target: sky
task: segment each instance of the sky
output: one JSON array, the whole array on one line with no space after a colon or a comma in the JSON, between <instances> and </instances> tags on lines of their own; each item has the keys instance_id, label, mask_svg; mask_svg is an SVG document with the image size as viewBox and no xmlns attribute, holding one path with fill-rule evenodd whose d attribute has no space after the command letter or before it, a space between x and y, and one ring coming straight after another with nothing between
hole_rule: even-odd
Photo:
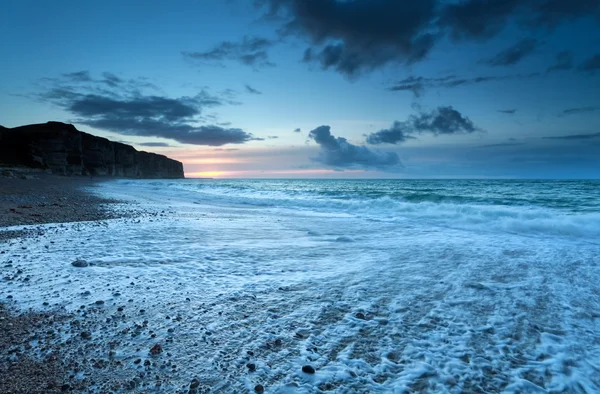
<instances>
[{"instance_id":1,"label":"sky","mask_svg":"<svg viewBox=\"0 0 600 394\"><path fill-rule=\"evenodd\" d=\"M300 0L62 1L7 0L0 3L0 52L3 66L0 75L0 124L7 127L51 121L71 123L81 130L183 161L186 177L260 178L600 178L600 0Z\"/></svg>"}]
</instances>

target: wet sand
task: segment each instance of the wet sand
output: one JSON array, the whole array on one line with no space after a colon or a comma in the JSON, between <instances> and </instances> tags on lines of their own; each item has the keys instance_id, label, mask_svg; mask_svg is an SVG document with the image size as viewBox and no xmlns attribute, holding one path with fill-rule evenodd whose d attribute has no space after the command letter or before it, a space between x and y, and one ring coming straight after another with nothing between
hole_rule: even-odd
<instances>
[{"instance_id":1,"label":"wet sand","mask_svg":"<svg viewBox=\"0 0 600 394\"><path fill-rule=\"evenodd\" d=\"M109 392L136 389L137 371L123 369L119 362L110 363L89 358L91 352L97 352L99 347L105 346L108 355L110 344L92 343L86 335L87 327L102 324L102 317L91 308L78 315L67 314L45 302L48 307L48 312L21 312L10 296L0 300L0 393L11 393L18 394L80 392ZM0 229L13 226L86 221L98 221L139 214L134 210L117 212L109 206L120 201L103 199L87 192L102 180L80 177L64 177L26 169L0 169ZM37 227L0 231L0 263L5 274L0 281L16 291L25 291L23 285L33 277L25 273L27 268L13 264L8 253L8 246L14 246L26 238L41 234L46 230ZM79 333L62 341L68 328Z\"/></svg>"}]
</instances>

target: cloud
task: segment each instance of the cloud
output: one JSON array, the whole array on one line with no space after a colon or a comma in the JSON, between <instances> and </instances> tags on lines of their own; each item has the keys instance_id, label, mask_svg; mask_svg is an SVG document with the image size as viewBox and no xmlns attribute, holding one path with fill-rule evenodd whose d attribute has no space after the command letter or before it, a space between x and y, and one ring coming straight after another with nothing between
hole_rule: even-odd
<instances>
[{"instance_id":1,"label":"cloud","mask_svg":"<svg viewBox=\"0 0 600 394\"><path fill-rule=\"evenodd\" d=\"M516 113L517 111L517 109L505 109L503 110L499 110L497 111L505 114L507 114L512 115Z\"/></svg>"},{"instance_id":2,"label":"cloud","mask_svg":"<svg viewBox=\"0 0 600 394\"><path fill-rule=\"evenodd\" d=\"M514 65L521 61L525 57L532 54L537 49L538 41L534 39L523 39L510 47L501 51L491 58L484 61L484 62L491 66L509 66Z\"/></svg>"},{"instance_id":3,"label":"cloud","mask_svg":"<svg viewBox=\"0 0 600 394\"><path fill-rule=\"evenodd\" d=\"M361 72L373 70L390 63L411 64L423 59L435 43L435 36L428 32L428 28L435 15L435 0L422 0L418 2L406 0L359 0L349 1L327 0L265 0L260 3L270 5L271 12L279 12L287 21L281 30L284 35L294 35L307 39L310 45L305 52L304 61L317 63L324 69L333 69L349 77L357 77Z\"/></svg>"},{"instance_id":4,"label":"cloud","mask_svg":"<svg viewBox=\"0 0 600 394\"><path fill-rule=\"evenodd\" d=\"M581 69L584 71L593 71L600 70L600 54L595 54L589 58L581 65Z\"/></svg>"},{"instance_id":5,"label":"cloud","mask_svg":"<svg viewBox=\"0 0 600 394\"><path fill-rule=\"evenodd\" d=\"M204 108L224 105L231 102L228 94L213 95L203 91L194 96L185 96L174 98L147 93L150 84L142 80L136 85L136 80L125 81L109 73L104 73L102 79L89 78L81 73L64 74L61 78L46 78L35 97L39 100L53 104L76 116L74 122L124 135L130 135L167 138L186 144L217 146L228 144L238 144L257 139L251 134L237 128L226 128L216 125L197 125L202 120L201 113Z\"/></svg>"},{"instance_id":6,"label":"cloud","mask_svg":"<svg viewBox=\"0 0 600 394\"><path fill-rule=\"evenodd\" d=\"M364 146L357 146L350 143L344 138L333 136L330 131L330 127L323 125L309 132L309 137L317 143L321 149L320 155L314 160L336 168L365 168L387 169L400 166L400 161L398 155L392 152L385 152L373 151Z\"/></svg>"},{"instance_id":7,"label":"cloud","mask_svg":"<svg viewBox=\"0 0 600 394\"><path fill-rule=\"evenodd\" d=\"M404 142L409 139L414 139L415 137L409 135L414 132L409 122L403 122L395 121L392 126L388 129L384 129L377 132L371 134L367 136L367 143L372 144L381 144L385 143L392 144L396 144Z\"/></svg>"},{"instance_id":8,"label":"cloud","mask_svg":"<svg viewBox=\"0 0 600 394\"><path fill-rule=\"evenodd\" d=\"M276 42L266 38L260 37L244 36L240 42L224 41L207 51L201 52L182 51L182 55L189 60L212 63L219 63L226 60L230 60L237 61L245 65L255 67L265 67L274 66L275 64L269 61L267 50L273 46Z\"/></svg>"},{"instance_id":9,"label":"cloud","mask_svg":"<svg viewBox=\"0 0 600 394\"><path fill-rule=\"evenodd\" d=\"M515 23L526 29L552 29L561 24L577 18L593 15L598 15L600 8L600 3L596 0L465 0L452 3L442 8L438 22L442 29L446 29L454 40L484 40L494 37L508 26Z\"/></svg>"},{"instance_id":10,"label":"cloud","mask_svg":"<svg viewBox=\"0 0 600 394\"><path fill-rule=\"evenodd\" d=\"M477 147L479 148L488 148L507 147L512 147L516 146L525 145L525 143L510 142L508 143L501 143L493 144L481 145Z\"/></svg>"},{"instance_id":11,"label":"cloud","mask_svg":"<svg viewBox=\"0 0 600 394\"><path fill-rule=\"evenodd\" d=\"M295 36L309 42L302 59L306 62L317 64L323 69L332 69L350 78L390 65L410 65L424 60L436 43L449 37L456 41L486 41L496 36L508 26L517 25L527 32L545 34L560 25L581 17L587 17L600 14L600 3L596 0L457 0L451 1L435 0L254 0L267 11L264 19L281 23L280 34L284 36ZM492 63L514 64L534 50L536 45L529 39Z\"/></svg>"},{"instance_id":12,"label":"cloud","mask_svg":"<svg viewBox=\"0 0 600 394\"><path fill-rule=\"evenodd\" d=\"M414 129L419 132L429 132L436 135L441 134L472 133L479 130L468 117L464 116L450 105L445 107L440 107L430 112L424 112L416 116L411 116L410 121Z\"/></svg>"},{"instance_id":13,"label":"cloud","mask_svg":"<svg viewBox=\"0 0 600 394\"><path fill-rule=\"evenodd\" d=\"M543 139L548 139L569 140L586 140L591 139L600 138L600 132L596 133L588 134L567 135L561 136L547 137L543 137Z\"/></svg>"},{"instance_id":14,"label":"cloud","mask_svg":"<svg viewBox=\"0 0 600 394\"><path fill-rule=\"evenodd\" d=\"M137 145L148 147L170 147L171 145L167 144L169 143L161 142L144 142L142 143L138 143Z\"/></svg>"},{"instance_id":15,"label":"cloud","mask_svg":"<svg viewBox=\"0 0 600 394\"><path fill-rule=\"evenodd\" d=\"M301 129L299 128L297 128L293 131L296 133L300 133L301 131Z\"/></svg>"},{"instance_id":16,"label":"cloud","mask_svg":"<svg viewBox=\"0 0 600 394\"><path fill-rule=\"evenodd\" d=\"M425 90L433 88L453 88L468 85L507 80L514 79L522 79L538 77L540 74L536 72L528 74L517 74L494 76L460 77L453 75L442 77L431 77L433 78L418 76L420 77L411 76L398 81L392 86L387 89L391 91L407 91L411 92L418 98Z\"/></svg>"},{"instance_id":17,"label":"cloud","mask_svg":"<svg viewBox=\"0 0 600 394\"><path fill-rule=\"evenodd\" d=\"M78 82L87 82L92 80L89 71L77 71L79 72L74 72L62 74L62 76L66 79Z\"/></svg>"},{"instance_id":18,"label":"cloud","mask_svg":"<svg viewBox=\"0 0 600 394\"><path fill-rule=\"evenodd\" d=\"M157 86L149 82L147 78L141 78L123 79L112 73L108 72L102 72L102 78L94 79L87 70L77 71L78 72L64 73L56 78L43 78L39 81L46 84L61 86L67 86L71 88L75 85L87 84L88 88L100 92L106 93L115 88L128 90L133 93L146 89L158 91L160 90Z\"/></svg>"},{"instance_id":19,"label":"cloud","mask_svg":"<svg viewBox=\"0 0 600 394\"><path fill-rule=\"evenodd\" d=\"M255 94L260 95L262 94L262 92L255 89L248 85L245 85L246 91L251 94Z\"/></svg>"},{"instance_id":20,"label":"cloud","mask_svg":"<svg viewBox=\"0 0 600 394\"><path fill-rule=\"evenodd\" d=\"M579 107L566 109L562 111L559 115L560 116L565 116L584 113L588 113L598 111L600 111L600 107L596 106L588 106L586 107Z\"/></svg>"},{"instance_id":21,"label":"cloud","mask_svg":"<svg viewBox=\"0 0 600 394\"><path fill-rule=\"evenodd\" d=\"M417 115L411 115L407 121L395 121L391 128L372 133L367 136L367 143L375 145L384 143L391 144L398 144L414 138L414 134L420 134L427 133L435 135L447 134L471 133L482 130L476 127L472 121L451 106L440 107L428 112L422 112Z\"/></svg>"},{"instance_id":22,"label":"cloud","mask_svg":"<svg viewBox=\"0 0 600 394\"><path fill-rule=\"evenodd\" d=\"M547 70L547 72L569 70L573 68L574 55L572 51L567 50L557 53L554 65L550 66Z\"/></svg>"}]
</instances>

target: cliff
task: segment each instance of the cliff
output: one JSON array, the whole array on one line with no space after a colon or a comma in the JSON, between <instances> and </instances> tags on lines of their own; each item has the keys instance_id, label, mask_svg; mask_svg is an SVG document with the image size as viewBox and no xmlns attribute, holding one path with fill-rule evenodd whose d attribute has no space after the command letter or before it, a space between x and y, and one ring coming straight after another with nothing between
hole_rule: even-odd
<instances>
[{"instance_id":1,"label":"cliff","mask_svg":"<svg viewBox=\"0 0 600 394\"><path fill-rule=\"evenodd\" d=\"M106 176L134 178L184 178L182 163L162 155L137 150L131 146L88 134L77 130L73 125L56 122L49 122L44 124L37 124L11 128L0 127L0 164L19 165L50 170L54 173L64 175L83 175Z\"/></svg>"}]
</instances>

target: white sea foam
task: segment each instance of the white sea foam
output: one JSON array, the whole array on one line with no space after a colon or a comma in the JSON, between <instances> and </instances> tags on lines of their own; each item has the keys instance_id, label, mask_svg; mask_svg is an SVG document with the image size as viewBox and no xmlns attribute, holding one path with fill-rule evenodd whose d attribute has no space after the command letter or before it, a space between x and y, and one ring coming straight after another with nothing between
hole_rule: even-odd
<instances>
[{"instance_id":1,"label":"white sea foam","mask_svg":"<svg viewBox=\"0 0 600 394\"><path fill-rule=\"evenodd\" d=\"M261 204L250 204L230 191L230 199L203 196L184 188L167 188L156 182L118 182L105 184L102 192L113 197L131 197L144 206L165 214L129 220L42 226L46 235L11 246L1 261L10 260L32 276L29 282L0 282L0 298L12 294L18 307L44 309L44 300L71 311L104 299L103 311L112 316L121 305L134 321L146 320L158 338L142 335L122 341L116 351L122 362L133 363L155 341L163 343L174 363L185 367L162 389L177 388L196 376L216 392L250 391L258 383L275 393L351 392L563 392L588 393L600 391L600 292L600 248L593 236L598 230L595 213L553 215L550 208L421 203L409 203L382 197L369 201L311 201L303 195L300 203L283 190L272 200L263 195ZM132 323L123 319L114 327L98 327L93 333L94 340L108 342L122 339L121 331ZM95 264L90 268L75 268L69 263L79 257ZM314 366L317 374L307 375L300 370L305 363ZM247 373L246 362L256 363L256 373Z\"/></svg>"}]
</instances>

